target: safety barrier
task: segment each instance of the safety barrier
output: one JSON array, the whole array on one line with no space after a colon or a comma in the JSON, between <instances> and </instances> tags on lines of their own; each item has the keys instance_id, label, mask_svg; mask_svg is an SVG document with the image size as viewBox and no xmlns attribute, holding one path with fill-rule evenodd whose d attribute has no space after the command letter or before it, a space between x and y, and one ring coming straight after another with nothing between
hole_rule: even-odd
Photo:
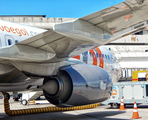
<instances>
[{"instance_id":1,"label":"safety barrier","mask_svg":"<svg viewBox=\"0 0 148 120\"><path fill-rule=\"evenodd\" d=\"M14 110L10 110L9 102L7 96L3 94L4 96L4 109L6 114L10 116L20 115L31 114L41 113L52 112L67 111L77 110L88 109L97 107L101 104L100 103L88 105L81 106L71 107L64 108L56 107L50 107L36 108L24 109Z\"/></svg>"}]
</instances>

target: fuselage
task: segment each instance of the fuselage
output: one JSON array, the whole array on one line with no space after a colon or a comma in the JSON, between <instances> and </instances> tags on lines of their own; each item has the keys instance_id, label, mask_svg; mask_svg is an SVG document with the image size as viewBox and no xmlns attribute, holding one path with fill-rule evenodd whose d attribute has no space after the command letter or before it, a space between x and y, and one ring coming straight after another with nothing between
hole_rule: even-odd
<instances>
[{"instance_id":1,"label":"fuselage","mask_svg":"<svg viewBox=\"0 0 148 120\"><path fill-rule=\"evenodd\" d=\"M36 36L36 35L44 32L48 30L46 30L32 27L19 24L17 24L5 21L0 20L0 47L4 47L9 46L21 41L31 37Z\"/></svg>"},{"instance_id":2,"label":"fuselage","mask_svg":"<svg viewBox=\"0 0 148 120\"><path fill-rule=\"evenodd\" d=\"M87 64L90 64L98 66L107 71L111 77L113 82L116 82L119 76L119 74L120 68L118 63L116 59L112 53L107 49L105 47L101 46L102 47L97 47L94 49L93 49L74 57L75 58L80 60ZM12 45L16 43L24 40L31 37L36 36L36 35L44 32L47 31L47 30L36 28L19 24L15 24L13 23L0 20L0 47L6 47Z\"/></svg>"},{"instance_id":3,"label":"fuselage","mask_svg":"<svg viewBox=\"0 0 148 120\"><path fill-rule=\"evenodd\" d=\"M119 80L120 72L120 67L118 62L114 55L106 48L102 46L98 47L97 47L86 52L81 54L82 55L75 56L74 58L78 59L86 63L86 64L90 64L93 65L98 66L107 71L111 77L113 82L117 82L118 78Z\"/></svg>"}]
</instances>

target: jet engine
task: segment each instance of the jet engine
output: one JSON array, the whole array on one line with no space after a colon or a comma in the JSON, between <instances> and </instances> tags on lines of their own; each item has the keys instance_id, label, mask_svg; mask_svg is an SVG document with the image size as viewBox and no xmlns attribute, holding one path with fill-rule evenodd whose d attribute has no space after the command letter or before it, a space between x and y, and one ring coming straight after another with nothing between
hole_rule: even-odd
<instances>
[{"instance_id":1,"label":"jet engine","mask_svg":"<svg viewBox=\"0 0 148 120\"><path fill-rule=\"evenodd\" d=\"M51 103L58 106L74 106L90 104L101 102L105 100L111 95L112 89L112 83L111 79L109 75L106 71L99 67L93 65L79 64L77 65L72 65L60 68L57 74L57 75L49 77L44 79L43 85L41 87L47 100Z\"/></svg>"}]
</instances>

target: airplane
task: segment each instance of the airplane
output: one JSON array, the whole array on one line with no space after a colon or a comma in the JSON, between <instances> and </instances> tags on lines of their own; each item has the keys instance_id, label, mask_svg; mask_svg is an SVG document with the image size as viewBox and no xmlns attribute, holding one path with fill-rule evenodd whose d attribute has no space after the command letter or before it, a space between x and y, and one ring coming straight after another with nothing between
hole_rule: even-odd
<instances>
[{"instance_id":1,"label":"airplane","mask_svg":"<svg viewBox=\"0 0 148 120\"><path fill-rule=\"evenodd\" d=\"M32 88L32 82L40 79L44 79L42 85L38 85L37 88L43 90L44 95L49 102L57 106L63 107L68 106L75 106L91 104L101 102L107 99L111 95L112 91L112 83L117 81L120 72L120 68L118 63L116 59L113 54L102 46L106 44L128 35L148 28L148 18L147 13L148 9L148 0L128 0L121 3L97 12L75 20L58 24L53 24L53 29L47 30L32 27L9 22L4 21L0 20L0 67L0 92L5 93L9 92L18 91L28 90Z\"/></svg>"}]
</instances>

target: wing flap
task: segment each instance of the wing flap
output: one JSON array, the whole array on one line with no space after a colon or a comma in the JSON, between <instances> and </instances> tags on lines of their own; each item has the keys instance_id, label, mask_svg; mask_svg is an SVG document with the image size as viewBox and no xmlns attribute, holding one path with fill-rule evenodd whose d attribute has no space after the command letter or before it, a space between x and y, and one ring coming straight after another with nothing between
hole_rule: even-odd
<instances>
[{"instance_id":1,"label":"wing flap","mask_svg":"<svg viewBox=\"0 0 148 120\"><path fill-rule=\"evenodd\" d=\"M18 61L34 61L39 62L47 60L49 60L55 56L55 53L50 51L51 52L49 52L42 50L38 49L25 45L12 45L12 46L0 49L0 58L3 59L15 61L17 60Z\"/></svg>"}]
</instances>

